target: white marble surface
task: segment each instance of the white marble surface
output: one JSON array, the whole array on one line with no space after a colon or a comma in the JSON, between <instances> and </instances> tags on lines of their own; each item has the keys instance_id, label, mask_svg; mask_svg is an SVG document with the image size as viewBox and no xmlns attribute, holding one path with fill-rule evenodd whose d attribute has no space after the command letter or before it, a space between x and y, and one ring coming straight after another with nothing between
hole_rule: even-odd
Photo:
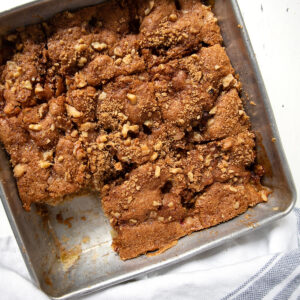
<instances>
[{"instance_id":1,"label":"white marble surface","mask_svg":"<svg viewBox=\"0 0 300 300\"><path fill-rule=\"evenodd\" d=\"M300 175L300 155L297 155L300 149L300 116L297 115L300 111L300 101L298 93L298 85L300 85L300 0L238 0L251 40L264 80L270 99L284 147L299 195ZM12 235L2 204L0 204L0 236ZM25 3L30 2L27 0L0 1L0 12ZM298 198L297 205L300 208L300 201Z\"/></svg>"}]
</instances>

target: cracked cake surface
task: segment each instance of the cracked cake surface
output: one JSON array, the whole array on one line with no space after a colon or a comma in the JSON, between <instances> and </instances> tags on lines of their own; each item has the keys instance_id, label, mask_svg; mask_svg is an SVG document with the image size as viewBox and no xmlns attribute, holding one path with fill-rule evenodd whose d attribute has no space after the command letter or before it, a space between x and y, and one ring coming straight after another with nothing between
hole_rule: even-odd
<instances>
[{"instance_id":1,"label":"cracked cake surface","mask_svg":"<svg viewBox=\"0 0 300 300\"><path fill-rule=\"evenodd\" d=\"M195 231L210 227L231 219L257 204L266 201L269 191L259 183L264 169L256 163L255 135L251 130L251 124L240 97L241 85L226 53L217 20L209 7L196 0L140 0L136 1L110 1L96 6L58 14L46 22L18 29L1 40L0 57L0 139L9 155L21 200L25 209L29 210L32 203L59 204L67 196L86 191L98 191L103 209L116 233L112 245L122 259L129 259L151 251L162 251L176 244L178 239Z\"/></svg>"}]
</instances>

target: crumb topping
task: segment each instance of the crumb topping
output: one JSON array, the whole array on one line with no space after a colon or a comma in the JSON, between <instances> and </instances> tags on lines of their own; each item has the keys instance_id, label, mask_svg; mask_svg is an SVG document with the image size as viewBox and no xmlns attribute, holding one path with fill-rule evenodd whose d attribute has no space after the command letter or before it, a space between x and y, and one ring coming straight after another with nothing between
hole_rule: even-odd
<instances>
[{"instance_id":1,"label":"crumb topping","mask_svg":"<svg viewBox=\"0 0 300 300\"><path fill-rule=\"evenodd\" d=\"M264 169L256 163L255 136L250 127L250 121L239 96L241 85L222 44L222 39L217 21L210 8L195 0L112 1L73 12L62 12L43 24L27 26L1 39L0 60L0 139L9 155L24 208L29 210L32 202L55 205L63 201L65 196L87 190L96 191L100 194L103 208L117 234L113 240L113 247L123 259L129 259L150 251L166 249L174 245L180 237L228 220L246 211L248 207L267 200L269 191L259 183Z\"/></svg>"}]
</instances>

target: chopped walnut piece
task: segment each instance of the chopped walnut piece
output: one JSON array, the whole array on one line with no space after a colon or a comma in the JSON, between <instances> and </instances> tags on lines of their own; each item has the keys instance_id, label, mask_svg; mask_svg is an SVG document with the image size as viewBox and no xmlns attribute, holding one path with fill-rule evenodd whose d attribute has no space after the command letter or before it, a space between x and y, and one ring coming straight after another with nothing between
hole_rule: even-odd
<instances>
[{"instance_id":1,"label":"chopped walnut piece","mask_svg":"<svg viewBox=\"0 0 300 300\"><path fill-rule=\"evenodd\" d=\"M19 177L21 177L26 171L26 165L22 164L17 164L14 168L14 176L18 178Z\"/></svg>"},{"instance_id":2,"label":"chopped walnut piece","mask_svg":"<svg viewBox=\"0 0 300 300\"><path fill-rule=\"evenodd\" d=\"M68 115L72 117L77 118L81 117L83 114L83 113L79 111L74 107L70 105L66 104L65 104L67 112Z\"/></svg>"},{"instance_id":3,"label":"chopped walnut piece","mask_svg":"<svg viewBox=\"0 0 300 300\"><path fill-rule=\"evenodd\" d=\"M170 173L172 174L176 174L181 173L184 171L180 168L170 168Z\"/></svg>"},{"instance_id":4,"label":"chopped walnut piece","mask_svg":"<svg viewBox=\"0 0 300 300\"><path fill-rule=\"evenodd\" d=\"M83 75L82 74L78 74L77 77L75 74L75 81L77 85L78 88L83 88L87 86L87 82Z\"/></svg>"},{"instance_id":5,"label":"chopped walnut piece","mask_svg":"<svg viewBox=\"0 0 300 300\"><path fill-rule=\"evenodd\" d=\"M117 46L118 47L114 48L114 55L119 56L117 57L122 57L123 55L123 53L121 47Z\"/></svg>"},{"instance_id":6,"label":"chopped walnut piece","mask_svg":"<svg viewBox=\"0 0 300 300\"><path fill-rule=\"evenodd\" d=\"M154 6L154 1L152 0L150 1L149 2L149 7L145 9L144 14L145 12L145 16L149 15Z\"/></svg>"},{"instance_id":7,"label":"chopped walnut piece","mask_svg":"<svg viewBox=\"0 0 300 300\"><path fill-rule=\"evenodd\" d=\"M124 142L125 147L126 146L130 146L131 144L131 138L127 138Z\"/></svg>"},{"instance_id":8,"label":"chopped walnut piece","mask_svg":"<svg viewBox=\"0 0 300 300\"><path fill-rule=\"evenodd\" d=\"M122 59L123 63L127 65L131 63L132 62L132 58L130 54L127 55Z\"/></svg>"},{"instance_id":9,"label":"chopped walnut piece","mask_svg":"<svg viewBox=\"0 0 300 300\"><path fill-rule=\"evenodd\" d=\"M38 83L35 88L35 94L38 94L43 92L44 90L42 86L40 86L42 85Z\"/></svg>"},{"instance_id":10,"label":"chopped walnut piece","mask_svg":"<svg viewBox=\"0 0 300 300\"><path fill-rule=\"evenodd\" d=\"M102 91L99 96L99 100L103 100L102 101L106 99L107 96L106 92Z\"/></svg>"},{"instance_id":11,"label":"chopped walnut piece","mask_svg":"<svg viewBox=\"0 0 300 300\"><path fill-rule=\"evenodd\" d=\"M28 80L27 79L24 83L23 87L28 90L32 90L32 83Z\"/></svg>"},{"instance_id":12,"label":"chopped walnut piece","mask_svg":"<svg viewBox=\"0 0 300 300\"><path fill-rule=\"evenodd\" d=\"M118 218L122 215L121 214L117 212L113 212L111 213L114 217Z\"/></svg>"},{"instance_id":13,"label":"chopped walnut piece","mask_svg":"<svg viewBox=\"0 0 300 300\"><path fill-rule=\"evenodd\" d=\"M106 135L102 135L97 138L97 142L99 142L103 143L108 141L108 136Z\"/></svg>"},{"instance_id":14,"label":"chopped walnut piece","mask_svg":"<svg viewBox=\"0 0 300 300\"><path fill-rule=\"evenodd\" d=\"M13 75L15 78L19 78L21 76L22 72L22 68L21 67L17 67L17 69L15 73Z\"/></svg>"},{"instance_id":15,"label":"chopped walnut piece","mask_svg":"<svg viewBox=\"0 0 300 300\"><path fill-rule=\"evenodd\" d=\"M122 128L122 132L121 132L123 137L126 138L127 138L127 136L129 131L136 133L139 131L139 126L137 125L129 125L129 123L125 123L127 124L124 124Z\"/></svg>"},{"instance_id":16,"label":"chopped walnut piece","mask_svg":"<svg viewBox=\"0 0 300 300\"><path fill-rule=\"evenodd\" d=\"M114 166L117 171L121 171L123 168L121 163L119 162L117 162L117 164L116 162Z\"/></svg>"},{"instance_id":17,"label":"chopped walnut piece","mask_svg":"<svg viewBox=\"0 0 300 300\"><path fill-rule=\"evenodd\" d=\"M65 158L61 155L57 158L58 162L62 162L64 159Z\"/></svg>"},{"instance_id":18,"label":"chopped walnut piece","mask_svg":"<svg viewBox=\"0 0 300 300\"><path fill-rule=\"evenodd\" d=\"M48 168L53 164L51 162L47 161L39 161L39 166L44 169Z\"/></svg>"},{"instance_id":19,"label":"chopped walnut piece","mask_svg":"<svg viewBox=\"0 0 300 300\"><path fill-rule=\"evenodd\" d=\"M194 181L194 177L192 172L188 172L188 177L191 183L192 182Z\"/></svg>"},{"instance_id":20,"label":"chopped walnut piece","mask_svg":"<svg viewBox=\"0 0 300 300\"><path fill-rule=\"evenodd\" d=\"M148 155L151 151L149 148L146 144L142 144L140 147L142 152L142 155Z\"/></svg>"},{"instance_id":21,"label":"chopped walnut piece","mask_svg":"<svg viewBox=\"0 0 300 300\"><path fill-rule=\"evenodd\" d=\"M50 150L43 153L43 158L45 161L50 160L52 160L53 156L53 150Z\"/></svg>"},{"instance_id":22,"label":"chopped walnut piece","mask_svg":"<svg viewBox=\"0 0 300 300\"><path fill-rule=\"evenodd\" d=\"M38 131L42 130L42 126L39 124L30 124L28 127L29 129L34 131Z\"/></svg>"},{"instance_id":23,"label":"chopped walnut piece","mask_svg":"<svg viewBox=\"0 0 300 300\"><path fill-rule=\"evenodd\" d=\"M78 135L78 130L73 130L71 133L72 138L73 137L77 137Z\"/></svg>"},{"instance_id":24,"label":"chopped walnut piece","mask_svg":"<svg viewBox=\"0 0 300 300\"><path fill-rule=\"evenodd\" d=\"M169 20L172 22L178 21L177 20L178 18L176 14L172 14L169 16Z\"/></svg>"},{"instance_id":25,"label":"chopped walnut piece","mask_svg":"<svg viewBox=\"0 0 300 300\"><path fill-rule=\"evenodd\" d=\"M129 93L127 93L127 97L131 104L134 105L137 103L137 99L136 95Z\"/></svg>"},{"instance_id":26,"label":"chopped walnut piece","mask_svg":"<svg viewBox=\"0 0 300 300\"><path fill-rule=\"evenodd\" d=\"M78 45L74 45L76 46L74 47L76 51L80 52L85 50L89 47L88 46L87 44L76 44Z\"/></svg>"},{"instance_id":27,"label":"chopped walnut piece","mask_svg":"<svg viewBox=\"0 0 300 300\"><path fill-rule=\"evenodd\" d=\"M122 60L123 59L119 58L115 60L115 64L118 66L121 65L122 61Z\"/></svg>"},{"instance_id":28,"label":"chopped walnut piece","mask_svg":"<svg viewBox=\"0 0 300 300\"><path fill-rule=\"evenodd\" d=\"M150 159L151 161L155 161L158 157L158 153L156 152L155 152L151 155Z\"/></svg>"},{"instance_id":29,"label":"chopped walnut piece","mask_svg":"<svg viewBox=\"0 0 300 300\"><path fill-rule=\"evenodd\" d=\"M130 219L129 222L135 224L137 223L137 220L135 219Z\"/></svg>"},{"instance_id":30,"label":"chopped walnut piece","mask_svg":"<svg viewBox=\"0 0 300 300\"><path fill-rule=\"evenodd\" d=\"M90 122L86 122L80 125L80 131L88 131L92 129L95 129L97 125L98 124Z\"/></svg>"},{"instance_id":31,"label":"chopped walnut piece","mask_svg":"<svg viewBox=\"0 0 300 300\"><path fill-rule=\"evenodd\" d=\"M210 115L212 115L216 114L217 110L217 107L216 106L212 108L209 112Z\"/></svg>"},{"instance_id":32,"label":"chopped walnut piece","mask_svg":"<svg viewBox=\"0 0 300 300\"><path fill-rule=\"evenodd\" d=\"M87 58L83 57L80 57L78 61L78 65L79 67L83 67L87 62Z\"/></svg>"},{"instance_id":33,"label":"chopped walnut piece","mask_svg":"<svg viewBox=\"0 0 300 300\"><path fill-rule=\"evenodd\" d=\"M149 218L156 218L157 216L157 212L155 211L151 211L149 216L151 217Z\"/></svg>"},{"instance_id":34,"label":"chopped walnut piece","mask_svg":"<svg viewBox=\"0 0 300 300\"><path fill-rule=\"evenodd\" d=\"M230 149L233 145L232 141L229 139L227 141L226 139L222 146L222 149L226 151Z\"/></svg>"},{"instance_id":35,"label":"chopped walnut piece","mask_svg":"<svg viewBox=\"0 0 300 300\"><path fill-rule=\"evenodd\" d=\"M159 141L154 145L154 150L158 151L162 149L162 143L163 142Z\"/></svg>"},{"instance_id":36,"label":"chopped walnut piece","mask_svg":"<svg viewBox=\"0 0 300 300\"><path fill-rule=\"evenodd\" d=\"M156 166L155 169L155 176L156 178L160 177L160 174L161 170L159 166Z\"/></svg>"},{"instance_id":37,"label":"chopped walnut piece","mask_svg":"<svg viewBox=\"0 0 300 300\"><path fill-rule=\"evenodd\" d=\"M209 119L207 123L208 126L212 126L214 124L215 120L212 118L213 119Z\"/></svg>"},{"instance_id":38,"label":"chopped walnut piece","mask_svg":"<svg viewBox=\"0 0 300 300\"><path fill-rule=\"evenodd\" d=\"M194 132L193 134L193 138L195 142L201 142L202 138L201 134L197 132Z\"/></svg>"},{"instance_id":39,"label":"chopped walnut piece","mask_svg":"<svg viewBox=\"0 0 300 300\"><path fill-rule=\"evenodd\" d=\"M260 194L263 201L267 202L268 200L267 196L267 192L265 190L261 190L263 191L260 191Z\"/></svg>"},{"instance_id":40,"label":"chopped walnut piece","mask_svg":"<svg viewBox=\"0 0 300 300\"><path fill-rule=\"evenodd\" d=\"M222 83L224 88L227 88L231 83L234 79L234 78L232 74L228 74L227 76L223 78Z\"/></svg>"},{"instance_id":41,"label":"chopped walnut piece","mask_svg":"<svg viewBox=\"0 0 300 300\"><path fill-rule=\"evenodd\" d=\"M127 136L129 129L130 126L129 123L125 123L127 124L124 124L122 130L122 134L124 138L127 138Z\"/></svg>"},{"instance_id":42,"label":"chopped walnut piece","mask_svg":"<svg viewBox=\"0 0 300 300\"><path fill-rule=\"evenodd\" d=\"M235 201L234 208L234 209L238 209L240 207L240 203L237 201L236 203Z\"/></svg>"},{"instance_id":43,"label":"chopped walnut piece","mask_svg":"<svg viewBox=\"0 0 300 300\"><path fill-rule=\"evenodd\" d=\"M182 119L178 119L178 124L182 126L184 125L185 121Z\"/></svg>"},{"instance_id":44,"label":"chopped walnut piece","mask_svg":"<svg viewBox=\"0 0 300 300\"><path fill-rule=\"evenodd\" d=\"M107 49L107 47L108 47L106 43L93 42L91 45L93 49L97 51L101 51Z\"/></svg>"},{"instance_id":45,"label":"chopped walnut piece","mask_svg":"<svg viewBox=\"0 0 300 300\"><path fill-rule=\"evenodd\" d=\"M40 118L43 118L45 115L47 111L48 107L49 106L45 103L41 105L38 110L38 114Z\"/></svg>"}]
</instances>

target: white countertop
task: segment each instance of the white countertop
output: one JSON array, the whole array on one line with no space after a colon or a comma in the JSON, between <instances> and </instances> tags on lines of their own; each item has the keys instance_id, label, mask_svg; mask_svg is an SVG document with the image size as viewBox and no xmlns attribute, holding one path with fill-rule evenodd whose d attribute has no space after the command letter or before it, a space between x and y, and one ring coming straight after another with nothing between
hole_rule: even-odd
<instances>
[{"instance_id":1,"label":"white countertop","mask_svg":"<svg viewBox=\"0 0 300 300\"><path fill-rule=\"evenodd\" d=\"M295 182L298 194L299 196L300 174L300 154L297 155L300 149L300 116L297 115L300 111L300 100L298 94L298 85L300 85L300 0L238 0L244 19L261 71L269 96L275 116L284 148ZM12 233L0 200L0 237L13 234ZM31 1L25 0L12 0L8 1L1 1L0 6L0 12ZM298 198L296 206L300 207L300 201Z\"/></svg>"}]
</instances>

